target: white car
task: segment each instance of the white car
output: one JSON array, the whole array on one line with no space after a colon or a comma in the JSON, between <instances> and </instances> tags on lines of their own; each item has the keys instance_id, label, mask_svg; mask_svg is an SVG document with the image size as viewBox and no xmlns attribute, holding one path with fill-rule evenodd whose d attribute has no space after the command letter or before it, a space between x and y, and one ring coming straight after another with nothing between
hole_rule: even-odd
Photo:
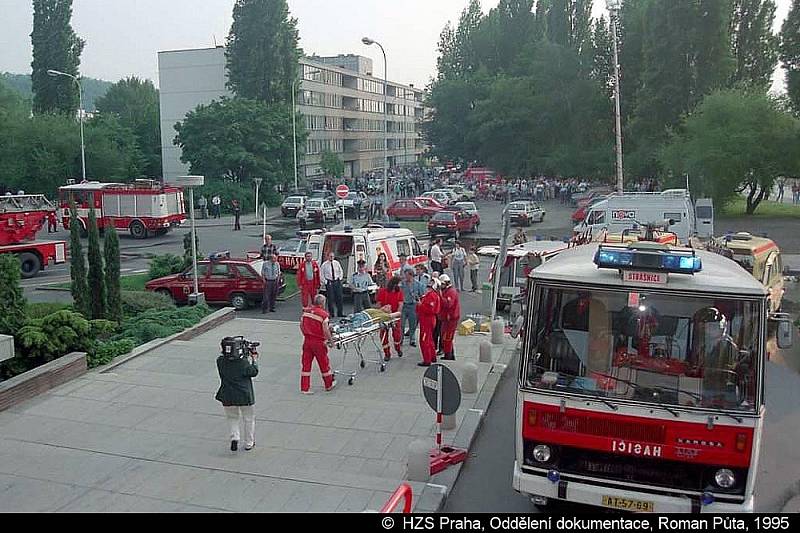
<instances>
[{"instance_id":1,"label":"white car","mask_svg":"<svg viewBox=\"0 0 800 533\"><path fill-rule=\"evenodd\" d=\"M442 188L432 191L435 192L440 192L446 194L449 199L448 204L453 206L456 202L461 201L461 197L457 193L451 189L447 188Z\"/></svg>"},{"instance_id":2,"label":"white car","mask_svg":"<svg viewBox=\"0 0 800 533\"><path fill-rule=\"evenodd\" d=\"M447 191L436 190L427 192L421 195L423 197L432 198L444 206L451 205L455 202L453 194L451 192Z\"/></svg>"},{"instance_id":3,"label":"white car","mask_svg":"<svg viewBox=\"0 0 800 533\"><path fill-rule=\"evenodd\" d=\"M522 226L527 226L534 222L542 223L544 219L546 211L538 206L535 202L529 201L516 201L508 205L508 214L512 224L516 224Z\"/></svg>"},{"instance_id":4,"label":"white car","mask_svg":"<svg viewBox=\"0 0 800 533\"><path fill-rule=\"evenodd\" d=\"M345 199L337 199L336 203L336 207L340 209L344 208L349 211L354 211L357 205L361 209L365 209L369 204L369 199L365 192L358 191L350 191Z\"/></svg>"},{"instance_id":5,"label":"white car","mask_svg":"<svg viewBox=\"0 0 800 533\"><path fill-rule=\"evenodd\" d=\"M471 201L462 201L456 203L455 206L456 208L460 208L465 211L466 211L472 215L478 215L478 209L475 203Z\"/></svg>"},{"instance_id":6,"label":"white car","mask_svg":"<svg viewBox=\"0 0 800 533\"><path fill-rule=\"evenodd\" d=\"M467 202L475 199L475 192L464 187L460 185L448 185L445 189L453 191L457 196L459 201Z\"/></svg>"}]
</instances>

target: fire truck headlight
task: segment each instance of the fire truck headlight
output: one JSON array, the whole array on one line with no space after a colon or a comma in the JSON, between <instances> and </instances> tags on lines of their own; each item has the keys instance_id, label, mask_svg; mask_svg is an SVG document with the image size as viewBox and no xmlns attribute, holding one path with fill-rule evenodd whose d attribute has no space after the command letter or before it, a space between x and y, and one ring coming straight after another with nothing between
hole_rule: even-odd
<instances>
[{"instance_id":1,"label":"fire truck headlight","mask_svg":"<svg viewBox=\"0 0 800 533\"><path fill-rule=\"evenodd\" d=\"M715 473L714 480L717 485L721 488L725 489L729 489L733 487L736 482L736 478L734 473L729 469L724 468L719 470Z\"/></svg>"},{"instance_id":2,"label":"fire truck headlight","mask_svg":"<svg viewBox=\"0 0 800 533\"><path fill-rule=\"evenodd\" d=\"M541 444L534 447L532 454L534 459L538 462L545 463L549 461L551 457L551 450L549 446Z\"/></svg>"}]
</instances>

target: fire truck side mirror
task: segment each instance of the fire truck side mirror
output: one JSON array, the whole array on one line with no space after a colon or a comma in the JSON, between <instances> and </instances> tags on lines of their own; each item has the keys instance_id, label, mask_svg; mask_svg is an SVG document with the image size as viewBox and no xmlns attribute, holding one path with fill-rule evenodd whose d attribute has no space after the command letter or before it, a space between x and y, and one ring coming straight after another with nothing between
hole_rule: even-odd
<instances>
[{"instance_id":1,"label":"fire truck side mirror","mask_svg":"<svg viewBox=\"0 0 800 533\"><path fill-rule=\"evenodd\" d=\"M776 313L770 319L777 322L776 340L777 344L780 349L788 349L792 347L793 341L793 326L790 315L783 313Z\"/></svg>"}]
</instances>

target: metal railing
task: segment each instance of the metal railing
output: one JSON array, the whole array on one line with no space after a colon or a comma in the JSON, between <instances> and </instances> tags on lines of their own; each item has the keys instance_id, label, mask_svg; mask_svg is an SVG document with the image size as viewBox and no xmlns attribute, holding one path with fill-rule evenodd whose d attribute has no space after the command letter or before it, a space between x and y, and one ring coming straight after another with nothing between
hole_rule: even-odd
<instances>
[{"instance_id":1,"label":"metal railing","mask_svg":"<svg viewBox=\"0 0 800 533\"><path fill-rule=\"evenodd\" d=\"M386 514L394 512L397 508L401 500L404 502L402 514L410 514L412 509L413 493L412 487L407 483L402 483L395 491L383 507L381 508L380 513Z\"/></svg>"}]
</instances>

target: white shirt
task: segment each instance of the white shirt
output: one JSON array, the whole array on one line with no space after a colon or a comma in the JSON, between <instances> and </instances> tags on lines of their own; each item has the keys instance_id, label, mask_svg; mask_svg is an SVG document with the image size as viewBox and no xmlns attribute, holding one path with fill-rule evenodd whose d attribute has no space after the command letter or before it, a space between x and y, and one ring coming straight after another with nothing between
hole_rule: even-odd
<instances>
[{"instance_id":1,"label":"white shirt","mask_svg":"<svg viewBox=\"0 0 800 533\"><path fill-rule=\"evenodd\" d=\"M333 261L326 261L322 264L321 268L321 272L322 280L325 281L343 280L344 276L343 270L341 265L339 261L334 259Z\"/></svg>"},{"instance_id":2,"label":"white shirt","mask_svg":"<svg viewBox=\"0 0 800 533\"><path fill-rule=\"evenodd\" d=\"M438 244L434 244L430 249L430 260L433 262L441 262L442 260L442 253L440 248Z\"/></svg>"}]
</instances>

